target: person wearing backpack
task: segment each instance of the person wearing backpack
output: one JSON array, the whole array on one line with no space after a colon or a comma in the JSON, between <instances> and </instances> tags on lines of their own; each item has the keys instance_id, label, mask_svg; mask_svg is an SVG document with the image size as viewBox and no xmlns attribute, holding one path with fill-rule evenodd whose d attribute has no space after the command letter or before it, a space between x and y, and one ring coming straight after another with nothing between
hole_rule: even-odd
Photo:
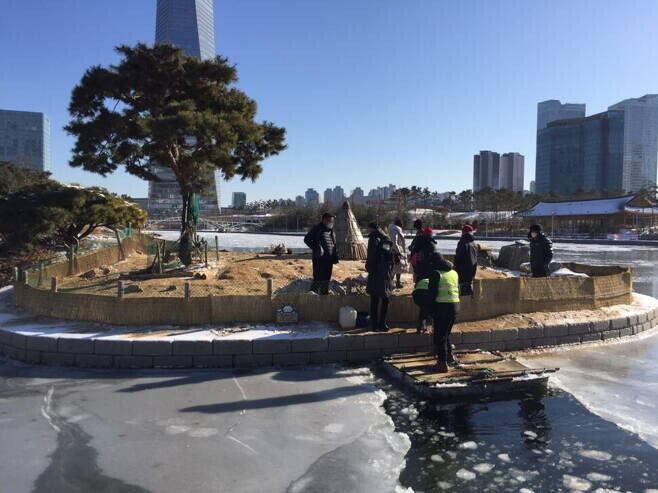
<instances>
[{"instance_id":1,"label":"person wearing backpack","mask_svg":"<svg viewBox=\"0 0 658 493\"><path fill-rule=\"evenodd\" d=\"M376 331L388 331L387 316L390 300L395 261L394 245L392 241L376 223L368 224L369 235L366 264L365 266L368 273L366 291L370 296L370 317L372 329Z\"/></svg>"},{"instance_id":2,"label":"person wearing backpack","mask_svg":"<svg viewBox=\"0 0 658 493\"><path fill-rule=\"evenodd\" d=\"M437 355L438 373L444 373L448 371L448 364L454 363L450 341L450 334L459 311L460 302L459 293L459 277L452 264L437 253L433 260L433 270L429 277L429 290L434 301L433 312L433 326L434 332L433 337Z\"/></svg>"},{"instance_id":3,"label":"person wearing backpack","mask_svg":"<svg viewBox=\"0 0 658 493\"><path fill-rule=\"evenodd\" d=\"M431 269L431 260L437 246L437 242L433 238L433 229L428 227L422 230L422 233L414 238L410 247L411 256L411 260L414 270L414 283L421 279L427 278Z\"/></svg>"}]
</instances>

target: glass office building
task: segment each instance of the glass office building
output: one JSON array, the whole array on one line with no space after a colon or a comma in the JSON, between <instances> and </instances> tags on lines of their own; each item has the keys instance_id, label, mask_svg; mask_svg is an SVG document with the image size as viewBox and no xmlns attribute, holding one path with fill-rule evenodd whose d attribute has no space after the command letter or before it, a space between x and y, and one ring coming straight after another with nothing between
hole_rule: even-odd
<instances>
[{"instance_id":1,"label":"glass office building","mask_svg":"<svg viewBox=\"0 0 658 493\"><path fill-rule=\"evenodd\" d=\"M214 23L214 11L213 0L157 0L157 6L156 31L155 42L173 44L182 48L186 55L204 59L210 59L215 57ZM176 216L182 211L182 202L178 185L174 175L169 168L156 167L155 174L160 180L149 182L149 214L155 218ZM213 184L201 193L200 204L202 216L208 217L219 213L219 180L215 173Z\"/></svg>"},{"instance_id":2,"label":"glass office building","mask_svg":"<svg viewBox=\"0 0 658 493\"><path fill-rule=\"evenodd\" d=\"M51 126L49 118L43 113L7 110L0 110L0 161L10 162L14 165L39 171L50 171L52 163L51 148Z\"/></svg>"},{"instance_id":3,"label":"glass office building","mask_svg":"<svg viewBox=\"0 0 658 493\"><path fill-rule=\"evenodd\" d=\"M552 192L562 195L569 195L579 190L605 190L614 191L623 189L622 170L624 123L624 113L619 111L610 111L586 117L549 122L547 127L539 130L537 138L537 164L535 185L536 193L542 194Z\"/></svg>"},{"instance_id":4,"label":"glass office building","mask_svg":"<svg viewBox=\"0 0 658 493\"><path fill-rule=\"evenodd\" d=\"M615 110L622 111L624 116L623 153L623 189L630 191L637 191L648 186L655 185L657 181L658 163L658 94L649 94L642 97L627 99L609 107L609 110Z\"/></svg>"}]
</instances>

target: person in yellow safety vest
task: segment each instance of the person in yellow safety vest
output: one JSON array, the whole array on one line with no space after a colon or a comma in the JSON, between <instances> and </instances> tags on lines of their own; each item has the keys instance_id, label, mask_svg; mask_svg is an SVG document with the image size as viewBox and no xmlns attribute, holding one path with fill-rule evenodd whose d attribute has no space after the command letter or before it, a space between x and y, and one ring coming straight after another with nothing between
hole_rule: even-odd
<instances>
[{"instance_id":1,"label":"person in yellow safety vest","mask_svg":"<svg viewBox=\"0 0 658 493\"><path fill-rule=\"evenodd\" d=\"M454 363L450 341L450 334L459 311L459 276L453 268L453 264L443 258L440 254L436 253L433 263L433 269L429 278L429 290L434 301L433 305L433 337L437 355L439 373L448 372L448 364Z\"/></svg>"},{"instance_id":2,"label":"person in yellow safety vest","mask_svg":"<svg viewBox=\"0 0 658 493\"><path fill-rule=\"evenodd\" d=\"M421 279L416 283L412 296L412 299L419 309L419 315L417 329L417 333L425 332L427 324L426 321L433 316L433 310L434 300L429 290L429 278Z\"/></svg>"}]
</instances>

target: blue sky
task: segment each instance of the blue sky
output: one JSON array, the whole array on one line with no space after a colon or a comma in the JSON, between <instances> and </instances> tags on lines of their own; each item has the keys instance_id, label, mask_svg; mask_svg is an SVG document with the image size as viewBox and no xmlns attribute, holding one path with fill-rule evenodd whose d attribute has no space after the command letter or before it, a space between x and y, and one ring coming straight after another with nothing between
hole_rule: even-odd
<instances>
[{"instance_id":1,"label":"blue sky","mask_svg":"<svg viewBox=\"0 0 658 493\"><path fill-rule=\"evenodd\" d=\"M526 156L526 185L534 177L536 102L553 98L587 104L589 115L625 98L658 91L658 51L655 46L658 3L654 0L553 0L549 1L485 0L216 0L216 47L238 65L241 88L259 102L259 117L287 127L289 150L264 162L265 171L256 184L234 181L222 184L222 204L228 204L231 191L246 191L249 199L293 197L311 186L319 190L339 184L348 190L392 183L402 186L415 184L442 191L471 188L472 155L482 149L520 152ZM70 92L88 66L115 62L114 45L154 41L156 0L0 0L0 108L46 112L53 124L53 175L61 181L103 185L115 192L146 196L147 183L121 172L105 178L67 166L72 140L63 131Z\"/></svg>"}]
</instances>

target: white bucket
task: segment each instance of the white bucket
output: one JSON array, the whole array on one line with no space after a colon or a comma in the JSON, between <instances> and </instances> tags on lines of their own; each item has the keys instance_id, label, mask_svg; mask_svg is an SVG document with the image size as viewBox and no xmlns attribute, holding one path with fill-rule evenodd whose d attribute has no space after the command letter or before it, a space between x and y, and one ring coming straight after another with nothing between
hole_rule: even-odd
<instances>
[{"instance_id":1,"label":"white bucket","mask_svg":"<svg viewBox=\"0 0 658 493\"><path fill-rule=\"evenodd\" d=\"M348 306L344 306L339 309L339 324L342 329L352 329L356 327L357 310L352 307Z\"/></svg>"}]
</instances>

